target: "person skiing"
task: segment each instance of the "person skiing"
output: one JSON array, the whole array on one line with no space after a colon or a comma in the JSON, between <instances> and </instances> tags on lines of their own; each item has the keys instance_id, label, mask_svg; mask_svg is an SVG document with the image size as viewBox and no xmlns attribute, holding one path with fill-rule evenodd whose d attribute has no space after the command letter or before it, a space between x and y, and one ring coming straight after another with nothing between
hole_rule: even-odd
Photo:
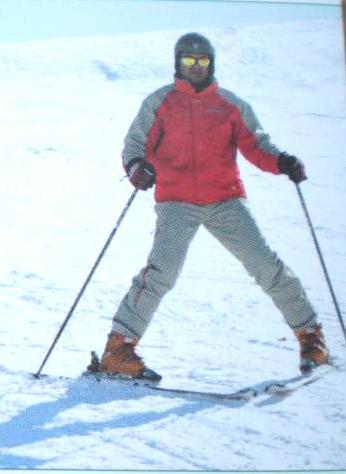
<instances>
[{"instance_id":1,"label":"person skiing","mask_svg":"<svg viewBox=\"0 0 346 474\"><path fill-rule=\"evenodd\" d=\"M162 87L151 94L144 101L127 134L122 155L123 164L132 185L143 191L155 186L156 231L152 248L146 265L133 280L131 287L122 300L114 317L103 355L97 369L112 375L159 380L161 375L148 368L136 352L136 347L148 326L164 295L173 288L181 270L190 244L201 224L230 252L241 261L247 271L270 297L296 336L300 346L300 368L303 373L329 361L329 352L315 311L297 277L268 246L247 206L245 188L241 179L236 157L238 149L249 162L266 172L286 175L297 184L308 178L302 161L276 147L262 128L251 106L232 92L219 86L215 78L215 49L207 38L197 33L189 33L179 38L175 46L175 79L173 83Z\"/></svg>"}]
</instances>

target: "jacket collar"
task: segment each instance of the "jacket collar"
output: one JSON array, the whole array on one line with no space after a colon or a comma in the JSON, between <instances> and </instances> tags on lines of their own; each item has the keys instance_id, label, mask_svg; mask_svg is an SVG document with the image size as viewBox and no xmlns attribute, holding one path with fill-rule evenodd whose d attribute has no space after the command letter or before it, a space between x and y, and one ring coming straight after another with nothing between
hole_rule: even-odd
<instances>
[{"instance_id":1,"label":"jacket collar","mask_svg":"<svg viewBox=\"0 0 346 474\"><path fill-rule=\"evenodd\" d=\"M216 81L214 81L200 92L197 92L189 81L181 79L175 79L175 86L176 90L183 92L191 96L205 96L215 92L215 91L218 87L218 85Z\"/></svg>"}]
</instances>

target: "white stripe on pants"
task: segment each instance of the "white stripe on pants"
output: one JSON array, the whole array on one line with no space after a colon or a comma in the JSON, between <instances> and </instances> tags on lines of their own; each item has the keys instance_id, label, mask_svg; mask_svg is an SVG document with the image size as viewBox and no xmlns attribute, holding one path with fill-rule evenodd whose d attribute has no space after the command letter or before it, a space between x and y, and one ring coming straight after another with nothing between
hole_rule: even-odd
<instances>
[{"instance_id":1,"label":"white stripe on pants","mask_svg":"<svg viewBox=\"0 0 346 474\"><path fill-rule=\"evenodd\" d=\"M186 203L172 202L157 203L155 207L157 215L156 230L153 246L148 258L147 264L133 280L132 285L122 301L113 319L113 330L126 335L136 335L142 337L163 296L173 288L183 266L189 246L200 225L204 225L207 230L221 242L223 246L242 262L248 273L255 278L258 285L270 296L290 327L294 329L310 326L315 323L316 315L299 280L268 246L248 208L244 199L233 199L220 203L201 206Z\"/></svg>"}]
</instances>

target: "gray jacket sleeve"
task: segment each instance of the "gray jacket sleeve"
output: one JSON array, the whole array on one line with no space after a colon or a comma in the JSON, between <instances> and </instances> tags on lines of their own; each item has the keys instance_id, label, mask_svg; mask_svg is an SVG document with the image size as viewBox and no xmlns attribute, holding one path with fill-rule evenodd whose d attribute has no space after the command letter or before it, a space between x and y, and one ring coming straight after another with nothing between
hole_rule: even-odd
<instances>
[{"instance_id":1,"label":"gray jacket sleeve","mask_svg":"<svg viewBox=\"0 0 346 474\"><path fill-rule=\"evenodd\" d=\"M232 92L226 89L220 88L220 95L224 97L227 101L237 107L240 113L242 120L244 124L251 134L253 134L256 138L258 147L265 153L269 153L278 156L282 151L274 144L272 142L269 134L265 132L262 126L249 103L242 99Z\"/></svg>"},{"instance_id":2,"label":"gray jacket sleeve","mask_svg":"<svg viewBox=\"0 0 346 474\"><path fill-rule=\"evenodd\" d=\"M124 142L124 148L122 154L123 165L126 170L128 166L132 161L146 158L146 149L149 133L156 119L156 112L162 103L168 92L169 92L173 89L173 85L167 85L150 94L143 102L136 116L129 129Z\"/></svg>"}]
</instances>

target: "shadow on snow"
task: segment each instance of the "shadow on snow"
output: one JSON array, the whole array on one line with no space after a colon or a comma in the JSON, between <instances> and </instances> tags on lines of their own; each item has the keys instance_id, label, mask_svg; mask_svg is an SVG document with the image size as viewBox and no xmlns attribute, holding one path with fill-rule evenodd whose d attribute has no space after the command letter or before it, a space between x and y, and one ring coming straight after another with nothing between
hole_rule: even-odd
<instances>
[{"instance_id":1,"label":"shadow on snow","mask_svg":"<svg viewBox=\"0 0 346 474\"><path fill-rule=\"evenodd\" d=\"M14 453L13 450L38 442L50 440L50 443L58 438L70 436L73 443L73 436L85 436L108 429L133 428L164 419L172 415L179 417L196 413L214 405L213 401L193 401L180 399L181 405L164 409L160 411L155 410L153 401L148 401L148 410L134 413L114 413L111 419L100 421L88 421L82 420L64 424L63 426L47 427L49 423L53 422L60 413L83 404L100 406L107 403L117 401L133 401L136 409L135 402L148 397L173 398L169 395L154 393L144 387L127 386L123 383L119 383L112 381L104 381L100 382L78 378L63 381L53 377L51 379L31 380L33 384L41 383L45 394L47 387L51 389L50 393L54 393L54 384L62 382L68 391L53 401L37 403L26 408L6 422L0 425L0 467L5 468L35 468L50 460L45 456L39 457L36 450L32 457ZM241 406L244 402L239 401L234 404L233 408ZM30 382L28 382L26 393L30 392ZM57 456L53 449L51 459Z\"/></svg>"}]
</instances>

